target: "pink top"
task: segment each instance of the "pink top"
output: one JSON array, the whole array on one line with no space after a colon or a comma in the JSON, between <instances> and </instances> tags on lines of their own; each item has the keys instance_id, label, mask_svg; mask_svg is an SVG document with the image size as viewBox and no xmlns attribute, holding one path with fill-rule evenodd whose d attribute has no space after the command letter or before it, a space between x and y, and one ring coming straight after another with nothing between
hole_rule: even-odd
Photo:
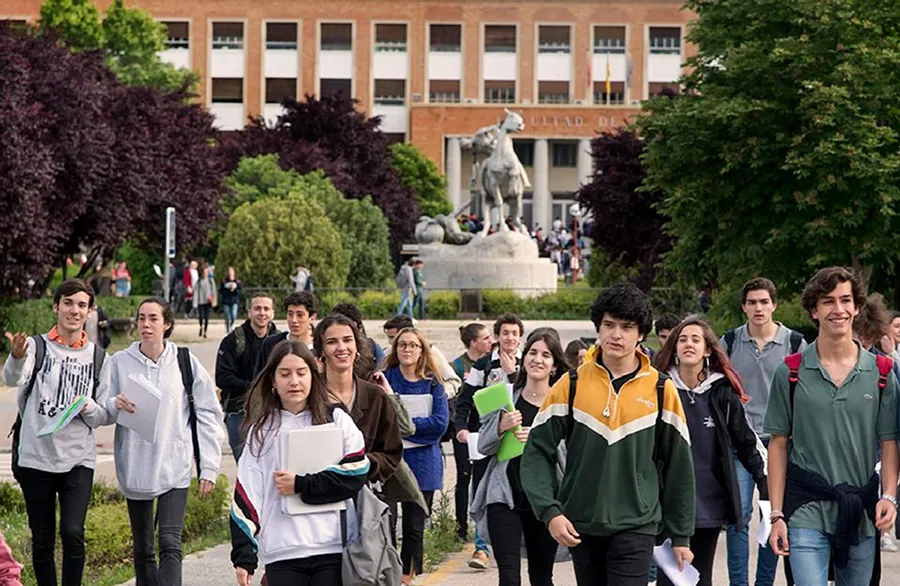
<instances>
[{"instance_id":1,"label":"pink top","mask_svg":"<svg viewBox=\"0 0 900 586\"><path fill-rule=\"evenodd\" d=\"M12 553L1 532L0 533L0 586L22 586L20 579L22 566L16 562L12 555Z\"/></svg>"}]
</instances>

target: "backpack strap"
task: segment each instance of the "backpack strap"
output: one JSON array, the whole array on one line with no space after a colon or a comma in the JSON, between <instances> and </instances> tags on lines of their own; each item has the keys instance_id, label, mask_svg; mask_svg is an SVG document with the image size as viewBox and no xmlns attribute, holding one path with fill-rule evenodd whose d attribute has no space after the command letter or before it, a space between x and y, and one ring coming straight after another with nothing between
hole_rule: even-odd
<instances>
[{"instance_id":1,"label":"backpack strap","mask_svg":"<svg viewBox=\"0 0 900 586\"><path fill-rule=\"evenodd\" d=\"M575 425L574 410L574 405L577 388L578 373L576 369L571 369L569 372L570 383L568 397L568 410L566 424L566 433L565 438L567 445L573 433Z\"/></svg>"},{"instance_id":2,"label":"backpack strap","mask_svg":"<svg viewBox=\"0 0 900 586\"><path fill-rule=\"evenodd\" d=\"M38 334L31 336L35 346L35 354L33 368L25 394L23 403L26 403L31 394L36 383L37 377L44 364L47 349L46 345L46 341L43 336Z\"/></svg>"},{"instance_id":3,"label":"backpack strap","mask_svg":"<svg viewBox=\"0 0 900 586\"><path fill-rule=\"evenodd\" d=\"M732 354L733 346L736 338L736 334L735 329L730 329L725 332L723 337L725 342L726 348L726 352L730 359Z\"/></svg>"},{"instance_id":4,"label":"backpack strap","mask_svg":"<svg viewBox=\"0 0 900 586\"><path fill-rule=\"evenodd\" d=\"M792 330L790 336L790 350L792 355L799 352L801 344L803 343L804 337L802 333L797 331Z\"/></svg>"},{"instance_id":5,"label":"backpack strap","mask_svg":"<svg viewBox=\"0 0 900 586\"><path fill-rule=\"evenodd\" d=\"M879 374L878 382L879 396L886 387L888 382L888 378L893 369L893 360L887 356L881 355L876 355L876 362Z\"/></svg>"},{"instance_id":6,"label":"backpack strap","mask_svg":"<svg viewBox=\"0 0 900 586\"><path fill-rule=\"evenodd\" d=\"M662 419L665 390L665 383L669 378L667 374L659 372L656 386L657 394L657 404L658 410L655 428L655 438L652 457L657 466L658 470L661 470L661 465L658 453L658 447L662 440ZM662 478L660 474L660 483Z\"/></svg>"},{"instance_id":7,"label":"backpack strap","mask_svg":"<svg viewBox=\"0 0 900 586\"><path fill-rule=\"evenodd\" d=\"M200 449L199 443L197 418L193 392L194 375L192 367L190 351L185 347L179 347L177 350L177 358L182 380L188 401L189 413L189 423L191 430L194 458L197 470L198 480L201 472Z\"/></svg>"},{"instance_id":8,"label":"backpack strap","mask_svg":"<svg viewBox=\"0 0 900 586\"><path fill-rule=\"evenodd\" d=\"M104 348L103 348L98 344L94 344L93 361L93 381L92 400L93 398L96 402L97 392L100 382L100 374L107 354Z\"/></svg>"},{"instance_id":9,"label":"backpack strap","mask_svg":"<svg viewBox=\"0 0 900 586\"><path fill-rule=\"evenodd\" d=\"M799 381L799 371L802 361L802 353L795 353L785 357L785 362L789 369L788 377L789 387L789 402L791 410L791 421L793 420L794 398L797 384Z\"/></svg>"}]
</instances>

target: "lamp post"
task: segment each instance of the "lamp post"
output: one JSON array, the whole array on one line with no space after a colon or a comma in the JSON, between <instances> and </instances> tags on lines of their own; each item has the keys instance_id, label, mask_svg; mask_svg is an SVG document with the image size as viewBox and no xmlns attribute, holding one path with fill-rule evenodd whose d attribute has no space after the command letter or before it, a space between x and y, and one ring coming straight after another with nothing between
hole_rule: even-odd
<instances>
[{"instance_id":1,"label":"lamp post","mask_svg":"<svg viewBox=\"0 0 900 586\"><path fill-rule=\"evenodd\" d=\"M573 251L573 277L572 281L574 287L577 283L579 264L578 227L578 220L582 213L579 204L575 203L570 206L569 211L573 218L573 238L574 242Z\"/></svg>"}]
</instances>

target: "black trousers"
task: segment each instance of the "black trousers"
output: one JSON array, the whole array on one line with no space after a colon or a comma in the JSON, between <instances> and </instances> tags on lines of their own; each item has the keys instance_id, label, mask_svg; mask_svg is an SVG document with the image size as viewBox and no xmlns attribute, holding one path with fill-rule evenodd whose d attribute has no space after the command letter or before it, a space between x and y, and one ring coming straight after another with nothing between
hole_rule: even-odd
<instances>
[{"instance_id":1,"label":"black trousers","mask_svg":"<svg viewBox=\"0 0 900 586\"><path fill-rule=\"evenodd\" d=\"M468 492L472 474L472 466L469 458L468 445L460 442L454 437L452 441L454 457L457 472L456 483L454 491L455 509L457 525L457 534L460 540L466 541L468 537Z\"/></svg>"},{"instance_id":2,"label":"black trousers","mask_svg":"<svg viewBox=\"0 0 900 586\"><path fill-rule=\"evenodd\" d=\"M56 525L56 503L58 495L60 510L60 534L63 552L62 565L62 586L81 586L85 559L85 519L91 497L94 469L78 466L65 473L51 473L29 468L20 468L19 480L25 501L29 524L32 534L32 559L36 582L40 586L58 586L54 556Z\"/></svg>"},{"instance_id":3,"label":"black trousers","mask_svg":"<svg viewBox=\"0 0 900 586\"><path fill-rule=\"evenodd\" d=\"M698 571L701 576L697 586L713 586L713 568L718 538L721 532L721 528L702 528L696 529L690 541L690 548L695 557L691 563ZM657 586L669 586L673 584L661 570L657 570Z\"/></svg>"},{"instance_id":4,"label":"black trousers","mask_svg":"<svg viewBox=\"0 0 900 586\"><path fill-rule=\"evenodd\" d=\"M578 586L646 586L649 578L649 570L656 536L625 532L603 537L580 534L581 544L571 549L574 569Z\"/></svg>"},{"instance_id":5,"label":"black trousers","mask_svg":"<svg viewBox=\"0 0 900 586\"><path fill-rule=\"evenodd\" d=\"M417 575L423 573L424 539L425 518L430 516L433 502L434 491L421 491L428 508L427 513L414 503L406 502L401 503L402 517L401 527L402 535L402 542L400 554L404 575L409 575L413 573Z\"/></svg>"},{"instance_id":6,"label":"black trousers","mask_svg":"<svg viewBox=\"0 0 900 586\"><path fill-rule=\"evenodd\" d=\"M154 517L154 500L128 500L127 505L133 537L134 564L137 586L182 586L182 534L185 520L188 495L188 489L173 489L159 496L156 511ZM158 527L159 555L158 564L155 547L156 527Z\"/></svg>"},{"instance_id":7,"label":"black trousers","mask_svg":"<svg viewBox=\"0 0 900 586\"><path fill-rule=\"evenodd\" d=\"M341 586L342 582L341 569L342 554L326 554L299 559L280 561L265 565L265 578L268 586Z\"/></svg>"},{"instance_id":8,"label":"black trousers","mask_svg":"<svg viewBox=\"0 0 900 586\"><path fill-rule=\"evenodd\" d=\"M552 586L552 577L555 557L558 546L546 526L536 518L530 506L526 505L511 509L506 504L492 504L487 506L487 521L490 538L499 571L499 586L521 586L521 545L524 538L527 555L530 586Z\"/></svg>"},{"instance_id":9,"label":"black trousers","mask_svg":"<svg viewBox=\"0 0 900 586\"><path fill-rule=\"evenodd\" d=\"M199 304L198 306L199 324L202 331L208 328L210 314L212 307L208 302L204 304Z\"/></svg>"}]
</instances>

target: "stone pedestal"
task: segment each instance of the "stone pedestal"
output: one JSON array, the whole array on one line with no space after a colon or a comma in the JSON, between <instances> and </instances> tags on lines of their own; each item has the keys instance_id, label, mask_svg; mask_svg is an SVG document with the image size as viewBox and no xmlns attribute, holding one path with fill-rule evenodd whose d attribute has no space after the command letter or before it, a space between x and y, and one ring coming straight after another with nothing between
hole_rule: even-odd
<instances>
[{"instance_id":1,"label":"stone pedestal","mask_svg":"<svg viewBox=\"0 0 900 586\"><path fill-rule=\"evenodd\" d=\"M428 289L434 290L489 289L508 289L523 297L531 297L557 291L557 267L547 258L539 258L536 242L524 234L510 231L496 233L486 237L477 236L468 244L460 246L441 244L419 244L419 257L424 263L424 276Z\"/></svg>"}]
</instances>

